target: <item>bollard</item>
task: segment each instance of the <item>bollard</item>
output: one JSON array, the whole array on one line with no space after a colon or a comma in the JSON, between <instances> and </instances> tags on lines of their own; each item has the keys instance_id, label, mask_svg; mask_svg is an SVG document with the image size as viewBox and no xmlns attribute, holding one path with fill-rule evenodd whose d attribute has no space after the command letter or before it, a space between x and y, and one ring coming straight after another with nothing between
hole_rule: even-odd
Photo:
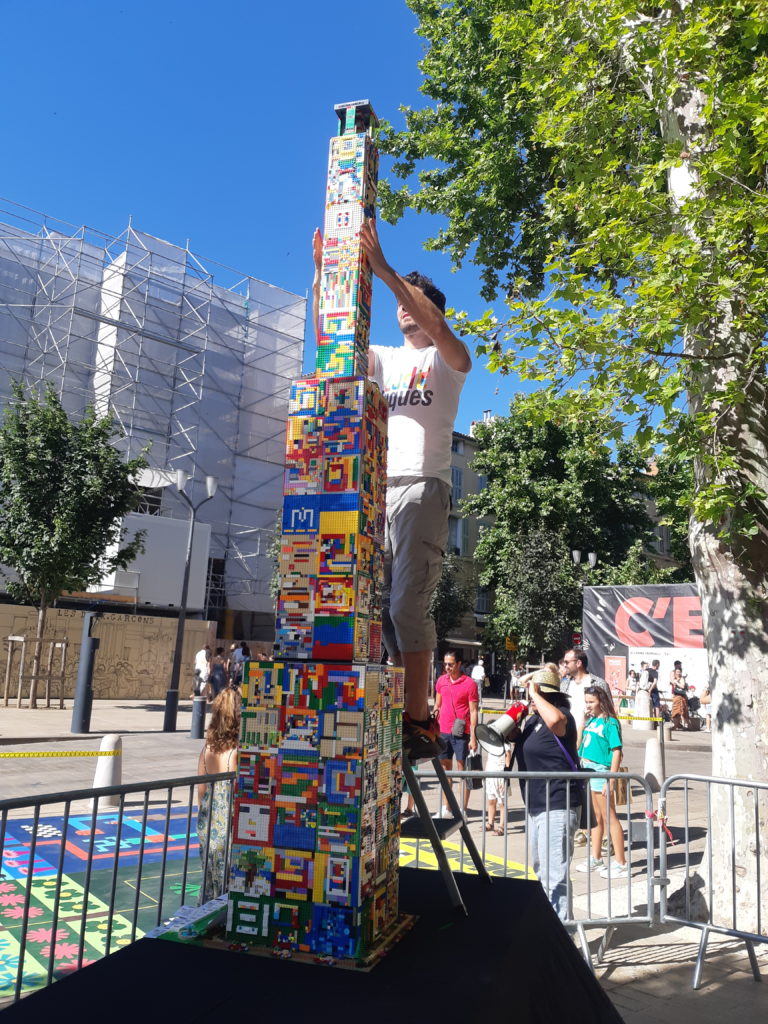
<instances>
[{"instance_id":1,"label":"bollard","mask_svg":"<svg viewBox=\"0 0 768 1024\"><path fill-rule=\"evenodd\" d=\"M91 636L91 631L94 621L101 617L102 612L88 612L84 614L80 654L70 732L75 733L86 733L90 731L91 710L93 697L92 683L95 655L100 643L99 639Z\"/></svg>"},{"instance_id":2,"label":"bollard","mask_svg":"<svg viewBox=\"0 0 768 1024\"><path fill-rule=\"evenodd\" d=\"M193 700L191 728L190 729L190 738L197 739L204 739L207 698L204 696L195 696Z\"/></svg>"},{"instance_id":3,"label":"bollard","mask_svg":"<svg viewBox=\"0 0 768 1024\"><path fill-rule=\"evenodd\" d=\"M649 727L649 723L645 720L650 718L652 713L649 693L645 690L638 690L635 697L634 714L637 718L632 723L633 730L646 731Z\"/></svg>"},{"instance_id":4,"label":"bollard","mask_svg":"<svg viewBox=\"0 0 768 1024\"><path fill-rule=\"evenodd\" d=\"M646 741L644 769L644 776L649 785L652 792L659 792L665 779L662 759L661 746L656 735Z\"/></svg>"},{"instance_id":5,"label":"bollard","mask_svg":"<svg viewBox=\"0 0 768 1024\"><path fill-rule=\"evenodd\" d=\"M100 747L100 751L119 751L116 755L97 758L97 764L93 784L93 788L117 786L121 784L122 751L122 738L117 734L108 734L103 737ZM111 795L103 797L98 797L91 801L90 809L98 809L99 805L103 808L120 805L120 795Z\"/></svg>"}]
</instances>

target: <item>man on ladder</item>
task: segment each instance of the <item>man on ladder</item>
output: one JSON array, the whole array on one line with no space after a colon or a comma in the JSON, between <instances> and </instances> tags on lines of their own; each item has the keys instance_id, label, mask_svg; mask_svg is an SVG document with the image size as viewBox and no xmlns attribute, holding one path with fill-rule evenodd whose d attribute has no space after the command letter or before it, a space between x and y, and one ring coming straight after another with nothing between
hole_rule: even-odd
<instances>
[{"instance_id":1,"label":"man on ladder","mask_svg":"<svg viewBox=\"0 0 768 1024\"><path fill-rule=\"evenodd\" d=\"M429 605L440 576L448 535L448 516L451 506L451 443L459 397L472 363L466 346L449 328L444 318L445 297L429 279L414 271L403 278L385 261L373 219L361 228L361 242L373 271L391 290L397 301L397 319L403 343L395 347L370 346L369 373L378 383L389 404L386 531L382 634L390 661L404 667L405 709L403 720L403 772L419 816L403 823L402 835L429 838L453 905L467 913L441 842L452 832L459 831L479 875L490 880L439 759L447 754L437 719L431 715L428 702L430 668L437 637ZM411 764L431 760L450 816L438 821L431 819Z\"/></svg>"},{"instance_id":2,"label":"man on ladder","mask_svg":"<svg viewBox=\"0 0 768 1024\"><path fill-rule=\"evenodd\" d=\"M364 221L359 235L374 274L388 286L397 300L397 320L403 343L396 346L370 346L369 375L376 380L389 405L385 566L382 629L384 643L391 662L404 668L405 710L403 718L403 751L412 763L441 756L444 751L437 722L430 713L428 701L430 669L436 638L434 622L429 612L430 601L439 579L448 537L448 516L451 505L451 443L459 397L472 363L466 345L452 333L444 317L446 298L430 279L416 272L401 277L386 261L378 237L375 219ZM316 326L321 276L322 238L317 230L313 242L315 269L313 295Z\"/></svg>"}]
</instances>

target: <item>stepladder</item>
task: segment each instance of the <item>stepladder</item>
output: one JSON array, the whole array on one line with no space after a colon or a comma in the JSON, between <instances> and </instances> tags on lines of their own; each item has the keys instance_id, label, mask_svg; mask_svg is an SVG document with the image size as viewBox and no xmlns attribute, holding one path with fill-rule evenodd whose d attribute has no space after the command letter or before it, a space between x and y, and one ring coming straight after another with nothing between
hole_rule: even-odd
<instances>
[{"instance_id":1,"label":"stepladder","mask_svg":"<svg viewBox=\"0 0 768 1024\"><path fill-rule=\"evenodd\" d=\"M441 794L442 805L449 809L448 817L431 817L419 779L405 753L403 753L403 774L414 801L416 815L401 822L401 839L425 839L430 842L437 864L446 886L452 906L463 914L468 915L468 911L460 892L444 846L445 839L456 833L460 834L466 851L470 856L479 877L490 884L491 879L471 834L465 817L443 766L438 758L427 761L435 772Z\"/></svg>"}]
</instances>

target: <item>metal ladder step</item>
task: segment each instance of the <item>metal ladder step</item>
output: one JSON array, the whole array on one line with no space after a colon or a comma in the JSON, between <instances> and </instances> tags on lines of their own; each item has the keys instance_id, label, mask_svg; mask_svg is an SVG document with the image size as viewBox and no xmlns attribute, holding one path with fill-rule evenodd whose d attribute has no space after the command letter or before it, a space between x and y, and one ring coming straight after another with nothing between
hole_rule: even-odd
<instances>
[{"instance_id":1,"label":"metal ladder step","mask_svg":"<svg viewBox=\"0 0 768 1024\"><path fill-rule=\"evenodd\" d=\"M401 821L400 832L402 838L413 839L429 839L428 829L423 825L420 816L416 815L414 817ZM431 818L432 824L442 842L461 828L463 821L452 818Z\"/></svg>"},{"instance_id":2,"label":"metal ladder step","mask_svg":"<svg viewBox=\"0 0 768 1024\"><path fill-rule=\"evenodd\" d=\"M434 818L430 815L419 781L407 756L403 753L402 765L404 775L416 809L416 817L401 822L401 838L429 839L453 907L468 916L468 912L460 893L442 842L450 835L459 832L480 878L489 883L491 878L483 862L455 796L451 784L439 759L434 757L430 762L437 776L444 801L452 815L447 818Z\"/></svg>"}]
</instances>

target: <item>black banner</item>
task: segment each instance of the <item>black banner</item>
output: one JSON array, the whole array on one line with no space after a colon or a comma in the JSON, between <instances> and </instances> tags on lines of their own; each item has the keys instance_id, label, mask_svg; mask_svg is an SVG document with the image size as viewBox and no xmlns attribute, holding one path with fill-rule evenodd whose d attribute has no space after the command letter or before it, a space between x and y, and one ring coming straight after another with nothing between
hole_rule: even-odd
<instances>
[{"instance_id":1,"label":"black banner","mask_svg":"<svg viewBox=\"0 0 768 1024\"><path fill-rule=\"evenodd\" d=\"M694 584L666 584L666 585L585 587L583 593L583 647L587 651L589 671L606 679L615 690L624 691L629 670L639 671L644 661L650 666L655 659L659 661L659 689L663 692L668 689L668 682L675 660L682 661L684 671L694 691L705 686L708 674L702 627L700 600Z\"/></svg>"}]
</instances>

